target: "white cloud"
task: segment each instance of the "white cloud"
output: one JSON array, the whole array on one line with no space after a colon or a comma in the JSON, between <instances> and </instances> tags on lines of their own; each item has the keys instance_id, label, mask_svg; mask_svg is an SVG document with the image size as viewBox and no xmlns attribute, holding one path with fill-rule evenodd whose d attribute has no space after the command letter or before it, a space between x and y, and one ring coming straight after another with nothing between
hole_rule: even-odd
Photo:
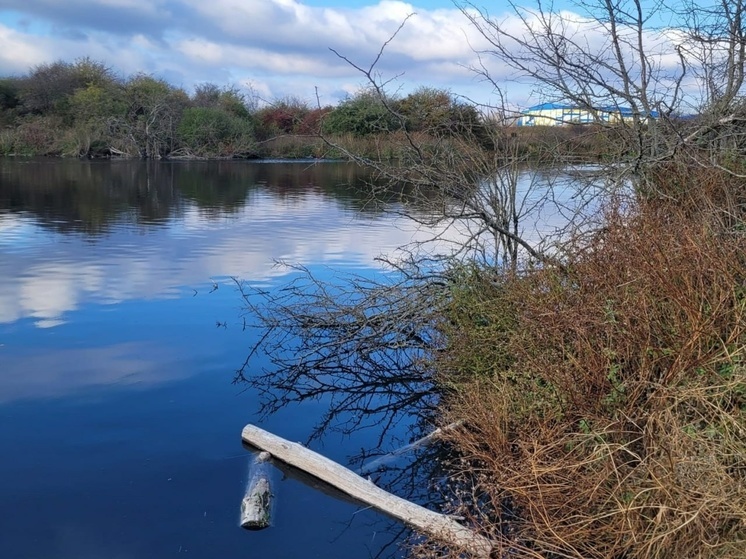
<instances>
[{"instance_id":1,"label":"white cloud","mask_svg":"<svg viewBox=\"0 0 746 559\"><path fill-rule=\"evenodd\" d=\"M492 96L491 85L480 81L465 68L479 64L473 49L489 49L489 45L457 8L427 10L399 0L385 0L360 8L311 7L297 0L99 0L59 2L48 0L6 0L9 8L20 14L14 28L11 16L1 19L0 30L0 75L25 71L29 66L59 59L71 60L85 55L106 62L125 75L141 71L157 74L188 89L199 82L255 83L264 96L281 97L292 95L310 98L318 85L325 103L338 101L339 92L349 89L349 83L359 84L365 78L328 49L333 48L363 68L372 63L380 49L409 15L414 14L391 42L377 68L384 80L405 73L393 86L405 92L423 84L442 87L480 101L488 101ZM568 11L559 15L567 32L592 48L608 44L608 33L599 22ZM515 80L516 76L505 63L488 54L482 59L493 78L501 84L511 81L514 104L527 102L531 89ZM671 34L647 34L644 41L669 53L660 57L660 63L669 68L678 61L670 52ZM492 13L512 32L521 33L522 20L514 15ZM539 23L529 12L523 12L531 26ZM34 23L23 27L22 20Z\"/></svg>"},{"instance_id":2,"label":"white cloud","mask_svg":"<svg viewBox=\"0 0 746 559\"><path fill-rule=\"evenodd\" d=\"M96 0L86 5L85 14L94 14L75 26L74 11L83 9L78 2L57 5L54 10L42 0L16 1L14 7L27 19L52 25L41 32L39 25L22 28L0 27L0 54L0 73L18 73L42 62L86 56L105 61L124 74L141 71L164 74L187 87L197 83L228 78L272 83L270 92L278 97L302 94L298 86L311 95L316 85L329 92L341 90L331 80L363 79L353 68L330 52L329 46L363 65L369 65L381 47L408 15L417 11L388 49L380 64L382 73L394 75L406 69L416 80L419 64L451 62L451 66L442 66L437 79L443 83L463 79L463 72L451 75L442 71L447 68L459 68L472 54L464 37L465 21L457 10L426 11L403 2L385 0L375 5L357 9L310 7L294 0L178 0L149 3L138 0ZM108 29L107 12L112 10L125 14L117 32ZM293 76L293 87L284 87L274 76ZM163 24L156 28L148 22L154 20L147 14L154 9L158 10L157 20ZM49 31L63 27L66 33ZM73 29L79 38L71 38Z\"/></svg>"},{"instance_id":3,"label":"white cloud","mask_svg":"<svg viewBox=\"0 0 746 559\"><path fill-rule=\"evenodd\" d=\"M203 39L191 39L182 41L175 46L179 50L189 58L195 59L203 63L216 64L226 64L224 50L222 46L213 42L207 41Z\"/></svg>"},{"instance_id":4,"label":"white cloud","mask_svg":"<svg viewBox=\"0 0 746 559\"><path fill-rule=\"evenodd\" d=\"M25 72L31 67L47 61L49 57L48 51L29 40L29 36L23 33L0 24L0 67L5 75L12 74L20 74Z\"/></svg>"}]
</instances>

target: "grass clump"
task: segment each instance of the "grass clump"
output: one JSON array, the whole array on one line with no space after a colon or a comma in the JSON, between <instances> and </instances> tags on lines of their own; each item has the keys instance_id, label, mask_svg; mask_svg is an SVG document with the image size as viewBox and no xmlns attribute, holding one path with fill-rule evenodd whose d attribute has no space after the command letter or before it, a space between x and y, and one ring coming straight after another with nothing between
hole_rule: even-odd
<instances>
[{"instance_id":1,"label":"grass clump","mask_svg":"<svg viewBox=\"0 0 746 559\"><path fill-rule=\"evenodd\" d=\"M470 270L459 282L441 332L448 345L434 359L439 378L450 394L445 407L446 421L463 420L466 427L450 435L463 460L458 464L460 514L468 514L507 556L556 558L746 558L746 241L741 214L746 190L734 178L692 173L689 179L701 181L682 190L683 169L676 168L651 179L659 195L649 195L632 209L607 208L606 226L591 239L579 240L571 250L566 273L543 269L517 274Z\"/></svg>"}]
</instances>

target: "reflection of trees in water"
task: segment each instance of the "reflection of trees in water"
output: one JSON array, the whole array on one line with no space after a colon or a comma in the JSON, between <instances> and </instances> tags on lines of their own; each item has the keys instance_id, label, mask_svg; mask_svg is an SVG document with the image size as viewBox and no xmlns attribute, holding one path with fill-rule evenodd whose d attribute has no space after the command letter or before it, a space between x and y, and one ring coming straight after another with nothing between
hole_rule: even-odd
<instances>
[{"instance_id":1,"label":"reflection of trees in water","mask_svg":"<svg viewBox=\"0 0 746 559\"><path fill-rule=\"evenodd\" d=\"M436 277L422 282L417 270L375 278L351 275L332 283L319 280L306 269L298 266L296 278L279 291L267 291L240 284L248 318L263 334L236 375L236 382L247 383L262 395L262 413L271 414L292 403L324 399L329 408L313 430L312 439L331 429L348 434L360 429L373 427L382 434L378 447L390 429L402 423L417 423L417 419L430 417L437 399L431 372L426 366L423 358L426 352L436 349L438 344L432 323L445 295L442 281ZM249 365L257 354L265 356L270 364L265 370L249 373Z\"/></svg>"},{"instance_id":2,"label":"reflection of trees in water","mask_svg":"<svg viewBox=\"0 0 746 559\"><path fill-rule=\"evenodd\" d=\"M178 196L173 186L173 172L166 166L144 162L83 162L75 160L20 160L0 162L3 180L0 184L0 206L12 212L27 212L39 216L41 225L63 233L80 232L95 235L107 232L115 222L132 222L148 226L158 223L181 212Z\"/></svg>"},{"instance_id":3,"label":"reflection of trees in water","mask_svg":"<svg viewBox=\"0 0 746 559\"><path fill-rule=\"evenodd\" d=\"M247 385L262 395L262 413L271 414L288 405L313 400L324 400L326 410L313 428L310 439L319 437L328 431L338 431L346 435L368 428L377 438L373 449L363 449L349 460L355 469L433 431L435 407L439 397L439 389L423 357L440 346L434 323L447 295L449 278L411 266L402 266L398 273L372 279L358 276L336 277L333 282L320 281L305 268L295 268L295 279L276 292L240 285L246 305L247 326L257 327L262 335L237 373L235 381ZM386 463L384 469L367 474L379 487L436 511L444 507L449 488L447 460L448 449L437 443L419 448ZM401 543L417 543L410 532L395 521L387 521L384 528L370 527L397 544L384 549L385 553L394 553ZM260 362L269 363L263 370L253 371L249 368Z\"/></svg>"},{"instance_id":4,"label":"reflection of trees in water","mask_svg":"<svg viewBox=\"0 0 746 559\"><path fill-rule=\"evenodd\" d=\"M127 222L149 227L158 225L169 219L181 216L187 205L194 204L207 219L239 212L251 202L250 193L261 190L278 199L318 196L329 198L348 208L361 211L375 211L367 205L364 186L369 174L354 166L344 163L261 163L241 161L93 161L41 159L21 160L0 160L0 208L12 212L27 212L39 216L42 225L63 233L78 232L94 235L106 233L116 223Z\"/></svg>"}]
</instances>

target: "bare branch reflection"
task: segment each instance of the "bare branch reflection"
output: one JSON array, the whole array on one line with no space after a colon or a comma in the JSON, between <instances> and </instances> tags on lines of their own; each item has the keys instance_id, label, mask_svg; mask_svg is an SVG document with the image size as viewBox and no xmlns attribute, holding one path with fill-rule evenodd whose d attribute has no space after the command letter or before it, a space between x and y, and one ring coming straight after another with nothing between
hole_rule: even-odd
<instances>
[{"instance_id":1,"label":"bare branch reflection","mask_svg":"<svg viewBox=\"0 0 746 559\"><path fill-rule=\"evenodd\" d=\"M314 428L311 438L316 438L329 428L348 434L361 428L375 427L381 443L389 429L405 417L410 421L429 416L437 399L431 373L425 365L424 354L438 347L433 321L446 296L447 278L410 262L399 267L398 274L382 274L374 278L352 275L325 282L302 266L291 266L295 279L278 291L268 291L237 281L244 303L248 323L263 332L260 339L252 348L244 364L236 373L235 382L247 384L263 396L262 413L271 414L291 403L323 399L328 402L328 410ZM259 354L263 354L271 365L260 371L250 371L249 366Z\"/></svg>"}]
</instances>

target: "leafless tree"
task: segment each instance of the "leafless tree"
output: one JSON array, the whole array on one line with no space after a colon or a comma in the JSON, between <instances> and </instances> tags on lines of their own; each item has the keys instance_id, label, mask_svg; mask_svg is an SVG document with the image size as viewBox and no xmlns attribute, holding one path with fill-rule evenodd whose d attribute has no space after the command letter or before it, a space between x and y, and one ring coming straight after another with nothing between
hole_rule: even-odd
<instances>
[{"instance_id":1,"label":"leafless tree","mask_svg":"<svg viewBox=\"0 0 746 559\"><path fill-rule=\"evenodd\" d=\"M563 200L547 185L539 167L528 169L528 162L551 164L556 156L549 145L539 155L526 153L510 127L490 125L488 119L471 120L456 133L436 124L423 132L411 132L401 111L387 90L392 82L380 76L377 67L389 41L366 67L339 55L362 74L371 93L399 126L386 141L396 146L396 161L367 158L321 134L326 143L349 158L373 171L376 179L364 185L373 201L398 199L389 209L435 231L431 238L384 259L390 273L373 279L352 276L326 283L304 268L295 268L297 278L280 291L267 291L240 283L249 321L263 333L236 376L237 382L247 382L264 395L264 412L271 413L290 403L325 398L329 409L316 426L315 436L332 427L347 431L374 425L383 432L403 417L429 418L442 390L429 367L428 355L441 350L444 342L435 335L442 313L461 277L481 269L517 271L526 266L563 266L557 231L535 231L526 220L544 211L549 204L571 229L582 227L578 220L588 206L591 188L583 185ZM252 369L260 353L268 357L270 366L261 372Z\"/></svg>"},{"instance_id":2,"label":"leafless tree","mask_svg":"<svg viewBox=\"0 0 746 559\"><path fill-rule=\"evenodd\" d=\"M660 132L661 121L679 110L683 96L682 82L686 73L686 61L680 56L675 56L673 63L667 51L667 36L653 23L660 14L663 5L635 0L592 0L576 3L577 13L556 10L551 1L547 3L538 0L526 8L511 2L512 12L509 16L494 17L485 9L472 2L457 2L461 11L489 46L477 51L480 63L473 69L497 87L490 68L495 59L511 68L517 78L530 81L538 95L547 100L568 103L591 113L599 125L609 125L608 114L628 112L628 119L614 119L613 126L623 133L630 151L636 154L638 165L651 157L658 157L665 149Z\"/></svg>"},{"instance_id":3,"label":"leafless tree","mask_svg":"<svg viewBox=\"0 0 746 559\"><path fill-rule=\"evenodd\" d=\"M498 88L492 68L495 60L511 68L515 78L530 81L543 99L572 104L593 113L599 125L608 125L608 109L628 111L630 117L611 123L623 141L627 157L613 163L633 162L623 168L638 173L649 165L668 160L683 149L711 147L713 137L719 138L714 152L722 153L722 138L728 138L731 147L742 147L742 102L746 41L743 0L721 0L713 4L690 0L682 4L640 0L581 0L573 5L575 11L557 10L551 1L536 0L527 7L511 2L512 14L496 17L472 1L457 1L457 5L488 46L477 50L479 62L473 69ZM692 122L680 117L694 112L702 116ZM715 164L709 156L707 164Z\"/></svg>"},{"instance_id":4,"label":"leafless tree","mask_svg":"<svg viewBox=\"0 0 746 559\"><path fill-rule=\"evenodd\" d=\"M423 134L410 132L407 119L388 93L392 80L381 78L377 68L386 48L400 30L401 25L369 65L363 66L332 49L334 53L360 72L370 92L399 125L388 141L396 146L396 160L392 163L383 159L369 159L322 135L323 139L334 149L343 153L350 159L374 171L379 181L369 192L373 198L406 189L408 200L416 202L419 212L403 211L407 217L425 225L447 229L459 226L462 232L455 244L450 244L447 259L475 262L494 267L516 267L522 259L561 267L560 260L554 251L545 246L544 239L524 235L525 217L548 199L536 196L536 182L526 167L530 158L535 163L550 163L555 157L551 149L544 150L540 157L530 156L521 150L519 141L508 127L490 125L495 119L496 108L492 107L491 119L482 118L465 122L455 134L436 125L427 128ZM498 112L504 115L507 111L503 105Z\"/></svg>"},{"instance_id":5,"label":"leafless tree","mask_svg":"<svg viewBox=\"0 0 746 559\"><path fill-rule=\"evenodd\" d=\"M336 54L360 72L369 90L399 126L388 139L396 148L396 161L367 158L321 134L330 146L375 172L378 181L366 185L373 200L401 196L395 210L441 233L402 256L386 259L392 273L377 281L353 276L345 282L326 283L300 267L298 279L277 293L242 285L246 308L264 334L236 376L264 392L266 413L292 402L329 397L329 412L319 421L317 434L333 425L347 431L369 425L389 426L408 413L426 418L437 402L440 389L426 358L444 347L435 334L442 310L462 274L521 270L534 265L563 269L561 234L587 228L587 210L602 187L577 181L573 195L562 199L554 188L539 189L526 163L557 163L553 144L528 158L510 126L495 126L486 117L454 134L437 127L423 132L410 132L405 116L389 92L393 81L380 75L377 67L397 29L368 65ZM617 132L621 147L607 167L605 183L613 191L627 186L630 177L643 178L647 170L688 150L700 165L699 147L724 134L734 136L743 81L744 45L740 5L721 1L726 10L696 13L694 2L681 12L641 0L591 0L577 4L579 16L559 11L539 0L529 9L514 4L512 17L495 18L472 2L456 2L463 14L490 46L479 50L476 71L494 85L501 101L491 119L508 123L510 111L492 69L494 59L506 64L522 78L531 80L547 99L571 103L594 114L600 126ZM711 118L690 124L678 118L692 94L690 76L704 81ZM549 206L564 218L562 231L530 231L526 219ZM263 351L273 364L267 371L250 373L252 358ZM683 17L692 24L675 32L661 24L669 16ZM627 110L630 118L609 122L604 112Z\"/></svg>"},{"instance_id":6,"label":"leafless tree","mask_svg":"<svg viewBox=\"0 0 746 559\"><path fill-rule=\"evenodd\" d=\"M745 3L741 0L722 0L706 6L691 0L684 3L680 9L680 16L684 24L685 33L681 48L687 60L691 61L691 67L699 88L699 103L695 108L698 118L682 135L684 144L695 147L696 160L698 164L713 167L743 176L744 172L738 166L723 160L722 154L741 154L746 148L746 109L743 98L744 90L744 66L746 62L746 22L744 18Z\"/></svg>"},{"instance_id":7,"label":"leafless tree","mask_svg":"<svg viewBox=\"0 0 746 559\"><path fill-rule=\"evenodd\" d=\"M681 47L692 62L692 70L700 83L701 105L697 108L702 112L712 112L718 114L724 114L731 110L734 102L742 92L744 81L744 62L746 58L746 22L744 18L745 4L743 0L721 0L713 4L705 5L690 0L682 4L681 15L686 28L685 40Z\"/></svg>"}]
</instances>

